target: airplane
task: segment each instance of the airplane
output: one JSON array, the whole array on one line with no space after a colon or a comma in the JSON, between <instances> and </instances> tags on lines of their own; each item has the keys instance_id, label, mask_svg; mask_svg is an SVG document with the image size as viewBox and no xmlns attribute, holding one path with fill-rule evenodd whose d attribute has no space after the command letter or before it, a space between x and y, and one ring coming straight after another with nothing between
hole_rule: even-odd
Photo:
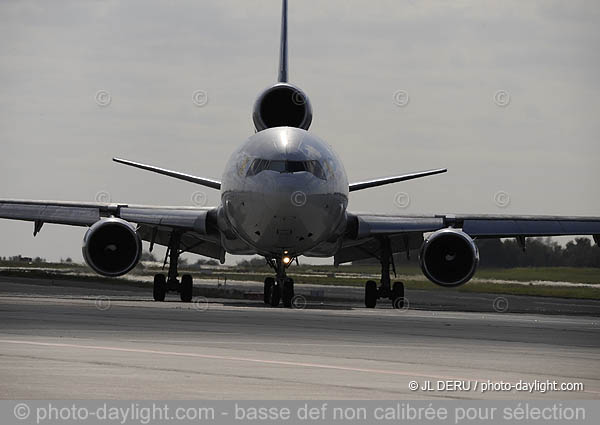
<instances>
[{"instance_id":1,"label":"airplane","mask_svg":"<svg viewBox=\"0 0 600 425\"><path fill-rule=\"evenodd\" d=\"M570 235L590 235L600 245L600 217L571 217L443 214L427 215L396 215L352 213L348 209L349 193L446 172L444 168L349 183L342 161L327 143L308 131L312 120L312 106L306 93L288 81L288 1L282 0L280 51L277 83L262 91L254 104L252 117L256 131L229 158L220 181L113 157L115 162L175 178L220 191L220 205L213 207L168 207L111 203L26 200L0 200L0 218L30 221L34 224L34 237L48 223L87 227L82 246L83 259L98 274L111 277L121 276L132 270L140 261L143 240L150 243L150 251L157 244L167 247L168 273L154 275L153 299L164 302L167 291L178 292L183 303L193 299L193 280L190 274L178 275L178 260L181 253L188 252L217 259L224 264L226 254L263 256L275 274L264 279L264 304L291 307L294 297L294 281L285 271L301 255L308 257L334 257L334 265L371 258L377 259L381 266L380 284L372 280L366 281L364 303L367 308L374 308L379 300L390 299L394 308L403 308L404 286L401 281L392 284L390 275L395 269L393 255L418 249L420 266L425 276L435 284L445 287L457 287L469 281L477 269L479 254L475 240L485 238L516 238L524 249L527 237Z\"/></svg>"}]
</instances>

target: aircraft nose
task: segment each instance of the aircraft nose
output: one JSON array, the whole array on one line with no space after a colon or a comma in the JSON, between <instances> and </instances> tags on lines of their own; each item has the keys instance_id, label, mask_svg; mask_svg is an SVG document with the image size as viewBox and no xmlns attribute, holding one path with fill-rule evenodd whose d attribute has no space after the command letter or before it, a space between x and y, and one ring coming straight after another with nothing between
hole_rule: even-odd
<instances>
[{"instance_id":1,"label":"aircraft nose","mask_svg":"<svg viewBox=\"0 0 600 425\"><path fill-rule=\"evenodd\" d=\"M276 179L270 181L264 193L264 199L267 209L268 232L274 243L278 246L292 249L322 239L326 232L331 230L333 217L332 212L338 206L330 204L332 199L320 186L320 182L310 175L297 175L281 175Z\"/></svg>"},{"instance_id":2,"label":"aircraft nose","mask_svg":"<svg viewBox=\"0 0 600 425\"><path fill-rule=\"evenodd\" d=\"M289 175L282 174L276 179L271 179L265 184L264 199L267 207L274 213L282 217L292 217L296 216L300 213L299 209L305 207L309 207L314 203L315 189L311 176Z\"/></svg>"},{"instance_id":3,"label":"aircraft nose","mask_svg":"<svg viewBox=\"0 0 600 425\"><path fill-rule=\"evenodd\" d=\"M245 192L244 197L240 193L227 211L239 234L261 251L270 252L278 252L288 249L292 254L305 252L326 239L340 221L344 211L343 201L328 191L326 185L308 173L304 175L297 173L290 175L282 173L263 173L252 180L252 189Z\"/></svg>"}]
</instances>

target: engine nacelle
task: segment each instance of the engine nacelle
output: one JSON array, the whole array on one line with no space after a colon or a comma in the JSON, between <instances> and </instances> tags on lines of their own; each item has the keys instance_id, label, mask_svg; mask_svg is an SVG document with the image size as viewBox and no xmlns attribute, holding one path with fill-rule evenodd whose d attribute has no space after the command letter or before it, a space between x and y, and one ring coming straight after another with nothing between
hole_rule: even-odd
<instances>
[{"instance_id":1,"label":"engine nacelle","mask_svg":"<svg viewBox=\"0 0 600 425\"><path fill-rule=\"evenodd\" d=\"M297 87L288 83L279 83L267 89L259 96L254 105L253 114L253 119L256 130L259 131L274 127L285 126L294 127L308 130L312 121L312 110L309 99L303 91Z\"/></svg>"},{"instance_id":2,"label":"engine nacelle","mask_svg":"<svg viewBox=\"0 0 600 425\"><path fill-rule=\"evenodd\" d=\"M103 218L91 226L86 233L84 237L82 249L83 256L86 262L93 270L102 275L111 277L120 276L128 272L136 266L140 259L142 251L142 242L133 225L127 221L117 218Z\"/></svg>"},{"instance_id":3,"label":"engine nacelle","mask_svg":"<svg viewBox=\"0 0 600 425\"><path fill-rule=\"evenodd\" d=\"M421 247L420 256L419 255L421 268L425 276L435 284L445 287L454 287L459 286L469 281L475 273L479 260L479 254L478 249L472 238L465 233L459 230L451 228L445 228L437 231L428 237Z\"/></svg>"}]
</instances>

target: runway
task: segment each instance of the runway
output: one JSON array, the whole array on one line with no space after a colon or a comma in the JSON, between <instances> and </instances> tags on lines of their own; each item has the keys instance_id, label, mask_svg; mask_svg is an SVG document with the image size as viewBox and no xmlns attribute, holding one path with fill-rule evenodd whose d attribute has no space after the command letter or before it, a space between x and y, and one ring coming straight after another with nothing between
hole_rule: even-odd
<instances>
[{"instance_id":1,"label":"runway","mask_svg":"<svg viewBox=\"0 0 600 425\"><path fill-rule=\"evenodd\" d=\"M256 301L198 299L192 304L177 303L175 295L168 297L172 302L154 303L147 290L133 288L117 291L101 284L93 289L32 285L4 280L0 282L0 396L4 399L314 399L426 399L432 398L551 399L600 399L600 321L597 317L414 310L394 310L386 306L372 310L349 304L311 305L301 311L267 307ZM490 382L536 382L583 383L584 391L522 392L511 390L481 392L481 385ZM456 380L479 384L477 389L445 391L409 390L409 382L416 381L419 385Z\"/></svg>"}]
</instances>

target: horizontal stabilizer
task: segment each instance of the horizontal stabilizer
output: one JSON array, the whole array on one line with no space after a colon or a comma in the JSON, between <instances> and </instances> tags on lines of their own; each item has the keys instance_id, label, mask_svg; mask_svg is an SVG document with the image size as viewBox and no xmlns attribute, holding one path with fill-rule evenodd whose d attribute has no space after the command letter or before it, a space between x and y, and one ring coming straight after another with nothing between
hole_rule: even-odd
<instances>
[{"instance_id":1,"label":"horizontal stabilizer","mask_svg":"<svg viewBox=\"0 0 600 425\"><path fill-rule=\"evenodd\" d=\"M349 184L349 192L375 187L385 185L402 181L405 181L423 177L447 172L447 169L435 169L425 171L402 175L398 176L394 176L379 178L361 182L353 183Z\"/></svg>"},{"instance_id":2,"label":"horizontal stabilizer","mask_svg":"<svg viewBox=\"0 0 600 425\"><path fill-rule=\"evenodd\" d=\"M186 181L215 189L220 189L221 185L219 181L211 179L199 177L187 174L169 170L149 165L147 165L123 159L113 158L113 161L123 164L142 169Z\"/></svg>"}]
</instances>

